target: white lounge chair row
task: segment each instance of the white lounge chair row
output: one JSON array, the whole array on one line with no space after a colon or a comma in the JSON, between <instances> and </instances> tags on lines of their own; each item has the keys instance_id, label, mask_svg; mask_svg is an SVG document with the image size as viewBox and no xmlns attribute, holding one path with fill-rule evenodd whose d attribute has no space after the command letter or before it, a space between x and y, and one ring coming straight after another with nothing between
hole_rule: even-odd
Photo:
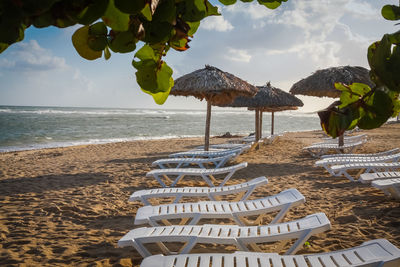
<instances>
[{"instance_id":1,"label":"white lounge chair row","mask_svg":"<svg viewBox=\"0 0 400 267\"><path fill-rule=\"evenodd\" d=\"M324 143L316 144L303 148L303 149L308 151L311 155L315 157L319 157L329 151L334 151L337 153L342 153L342 151L347 152L345 153L350 153L356 148L364 144L366 142L362 141L358 141L356 142L352 142L346 143L342 146L337 145L339 144L331 143Z\"/></svg>"},{"instance_id":2,"label":"white lounge chair row","mask_svg":"<svg viewBox=\"0 0 400 267\"><path fill-rule=\"evenodd\" d=\"M247 167L247 162L243 162L232 166L219 168L210 169L196 168L178 168L160 169L156 169L151 171L146 174L147 177L153 177L159 182L162 187L173 187L186 176L197 176L202 178L210 187L219 186L223 186L233 175L237 170ZM220 174L224 176L222 182L218 182L215 176ZM165 184L169 182L169 185Z\"/></svg>"},{"instance_id":3,"label":"white lounge chair row","mask_svg":"<svg viewBox=\"0 0 400 267\"><path fill-rule=\"evenodd\" d=\"M279 255L275 253L236 252L231 254L227 253L214 253L173 255L169 256L157 255L148 257L143 260L141 267L187 267L191 266L212 267L230 267L234 266L255 267L356 267L400 267L400 250L388 241L384 239L378 239L365 242L357 247L331 252L306 255Z\"/></svg>"},{"instance_id":4,"label":"white lounge chair row","mask_svg":"<svg viewBox=\"0 0 400 267\"><path fill-rule=\"evenodd\" d=\"M304 196L297 189L289 189L275 195L253 200L248 200L235 202L221 201L205 201L193 203L177 203L152 206L145 206L138 209L134 223L137 225L149 223L152 226L158 226L160 222L166 225L172 225L171 220L180 220L179 224L187 224L192 225L196 224L202 219L230 219L239 225L245 225L258 224L266 213L280 211L270 223L276 223L281 221L291 207L297 206L305 202ZM245 218L249 216L259 216L251 222Z\"/></svg>"},{"instance_id":5,"label":"white lounge chair row","mask_svg":"<svg viewBox=\"0 0 400 267\"><path fill-rule=\"evenodd\" d=\"M198 198L202 197L206 197L214 201L220 200L221 196L225 196L230 195L237 194L236 198L232 201L242 201L246 200L255 189L259 186L264 185L268 183L267 177L262 176L240 184L238 184L220 187L193 187L157 188L153 189L143 190L136 191L130 196L129 201L142 201L146 205L151 205L148 199L157 198L174 198L173 203L178 203L183 197Z\"/></svg>"},{"instance_id":6,"label":"white lounge chair row","mask_svg":"<svg viewBox=\"0 0 400 267\"><path fill-rule=\"evenodd\" d=\"M330 229L330 222L324 213L317 213L295 221L259 226L218 225L179 225L137 228L127 233L118 243L119 247L133 246L144 258L153 254L143 244L156 243L165 254L171 254L165 243L175 242L184 243L178 253L190 253L191 249L198 243L209 244L235 245L239 250L246 251L250 248L256 251L262 251L257 244L264 243L268 243L280 241L297 240L286 252L286 254L295 254L308 239L311 236L325 231Z\"/></svg>"}]
</instances>

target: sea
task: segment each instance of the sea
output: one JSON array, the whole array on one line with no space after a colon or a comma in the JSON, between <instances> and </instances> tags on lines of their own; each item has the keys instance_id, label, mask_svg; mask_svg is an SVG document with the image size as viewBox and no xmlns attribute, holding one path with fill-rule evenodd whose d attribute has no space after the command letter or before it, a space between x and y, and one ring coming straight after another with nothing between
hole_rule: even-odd
<instances>
[{"instance_id":1,"label":"sea","mask_svg":"<svg viewBox=\"0 0 400 267\"><path fill-rule=\"evenodd\" d=\"M61 107L0 106L0 152L5 152L60 147L88 144L99 144L140 140L165 139L171 138L200 137L204 136L206 112L205 110L173 110L151 109L105 108ZM233 135L248 135L254 132L254 124L255 112L242 109L213 109L211 117L211 136L218 136L228 132ZM321 129L318 116L314 113L307 114L296 111L275 112L274 134L280 134L287 132L307 131ZM270 135L271 121L271 113L265 112L263 116L263 136Z\"/></svg>"}]
</instances>

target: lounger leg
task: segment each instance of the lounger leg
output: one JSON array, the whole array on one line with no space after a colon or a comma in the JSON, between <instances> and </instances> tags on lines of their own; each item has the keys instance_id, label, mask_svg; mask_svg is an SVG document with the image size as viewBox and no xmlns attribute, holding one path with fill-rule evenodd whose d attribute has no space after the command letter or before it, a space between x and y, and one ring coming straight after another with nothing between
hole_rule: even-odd
<instances>
[{"instance_id":1,"label":"lounger leg","mask_svg":"<svg viewBox=\"0 0 400 267\"><path fill-rule=\"evenodd\" d=\"M215 186L212 182L207 176L202 174L201 176L206 183L211 187L215 187Z\"/></svg>"},{"instance_id":2,"label":"lounger leg","mask_svg":"<svg viewBox=\"0 0 400 267\"><path fill-rule=\"evenodd\" d=\"M243 196L244 196L246 192L244 191L243 191L239 193L233 201L235 202L240 201L242 201L246 199L248 197L244 198Z\"/></svg>"},{"instance_id":3,"label":"lounger leg","mask_svg":"<svg viewBox=\"0 0 400 267\"><path fill-rule=\"evenodd\" d=\"M156 242L156 244L166 256L167 255L173 254L162 242Z\"/></svg>"},{"instance_id":4,"label":"lounger leg","mask_svg":"<svg viewBox=\"0 0 400 267\"><path fill-rule=\"evenodd\" d=\"M224 185L233 175L236 171L236 169L233 170L225 177L223 181L219 186L224 186Z\"/></svg>"},{"instance_id":5,"label":"lounger leg","mask_svg":"<svg viewBox=\"0 0 400 267\"><path fill-rule=\"evenodd\" d=\"M184 179L182 178L186 175L182 174L178 176L171 185L171 187L173 187L182 179Z\"/></svg>"},{"instance_id":6,"label":"lounger leg","mask_svg":"<svg viewBox=\"0 0 400 267\"><path fill-rule=\"evenodd\" d=\"M312 234L312 233L310 230L306 232L289 248L289 250L285 252L285 255L296 254L296 253L301 247L309 238Z\"/></svg>"},{"instance_id":7,"label":"lounger leg","mask_svg":"<svg viewBox=\"0 0 400 267\"><path fill-rule=\"evenodd\" d=\"M352 176L348 174L346 170L343 171L339 174L342 174L351 181L354 182L355 181L353 177Z\"/></svg>"},{"instance_id":8,"label":"lounger leg","mask_svg":"<svg viewBox=\"0 0 400 267\"><path fill-rule=\"evenodd\" d=\"M188 224L189 225L196 225L199 221L201 218L201 216L198 212L192 219Z\"/></svg>"},{"instance_id":9,"label":"lounger leg","mask_svg":"<svg viewBox=\"0 0 400 267\"><path fill-rule=\"evenodd\" d=\"M255 186L250 187L247 191L246 194L244 194L240 200L240 201L244 201L245 200L251 195L255 188Z\"/></svg>"},{"instance_id":10,"label":"lounger leg","mask_svg":"<svg viewBox=\"0 0 400 267\"><path fill-rule=\"evenodd\" d=\"M133 246L139 253L143 258L147 257L152 255L143 245L142 243L137 241L136 239L136 241L132 240L133 244Z\"/></svg>"},{"instance_id":11,"label":"lounger leg","mask_svg":"<svg viewBox=\"0 0 400 267\"><path fill-rule=\"evenodd\" d=\"M233 219L237 224L241 226L245 226L249 224L244 221L248 221L243 218L241 218L236 214L232 214Z\"/></svg>"},{"instance_id":12,"label":"lounger leg","mask_svg":"<svg viewBox=\"0 0 400 267\"><path fill-rule=\"evenodd\" d=\"M289 204L286 204L280 211L276 216L271 222L271 224L278 223L282 220L291 207L293 205Z\"/></svg>"},{"instance_id":13,"label":"lounger leg","mask_svg":"<svg viewBox=\"0 0 400 267\"><path fill-rule=\"evenodd\" d=\"M140 197L142 198L140 198L143 204L146 205L151 205L151 203L147 200L148 199L142 196Z\"/></svg>"},{"instance_id":14,"label":"lounger leg","mask_svg":"<svg viewBox=\"0 0 400 267\"><path fill-rule=\"evenodd\" d=\"M183 246L179 252L179 254L188 254L197 243L197 237L191 237L189 241Z\"/></svg>"},{"instance_id":15,"label":"lounger leg","mask_svg":"<svg viewBox=\"0 0 400 267\"><path fill-rule=\"evenodd\" d=\"M247 245L251 247L255 252L262 252L262 250L254 243L250 243L246 244L240 239L236 239L236 246L240 249L238 250L245 251L249 251L248 247L247 246Z\"/></svg>"},{"instance_id":16,"label":"lounger leg","mask_svg":"<svg viewBox=\"0 0 400 267\"><path fill-rule=\"evenodd\" d=\"M183 194L180 194L176 196L173 202L174 203L178 203L183 196Z\"/></svg>"},{"instance_id":17,"label":"lounger leg","mask_svg":"<svg viewBox=\"0 0 400 267\"><path fill-rule=\"evenodd\" d=\"M158 175L154 175L154 178L159 182L161 186L165 188L166 186L167 188L167 186Z\"/></svg>"}]
</instances>

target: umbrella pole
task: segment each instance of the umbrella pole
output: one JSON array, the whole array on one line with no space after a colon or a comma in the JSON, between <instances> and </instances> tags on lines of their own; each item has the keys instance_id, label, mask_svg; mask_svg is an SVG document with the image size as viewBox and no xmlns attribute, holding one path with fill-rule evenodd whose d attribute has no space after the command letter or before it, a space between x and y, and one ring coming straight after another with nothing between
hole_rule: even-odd
<instances>
[{"instance_id":1,"label":"umbrella pole","mask_svg":"<svg viewBox=\"0 0 400 267\"><path fill-rule=\"evenodd\" d=\"M259 138L259 112L257 108L255 111L255 129L256 127L255 132L255 142L258 142Z\"/></svg>"},{"instance_id":2,"label":"umbrella pole","mask_svg":"<svg viewBox=\"0 0 400 267\"><path fill-rule=\"evenodd\" d=\"M211 102L209 101L207 101L207 111L206 120L205 137L205 141L204 150L207 151L209 150L209 145L210 129L211 111Z\"/></svg>"},{"instance_id":3,"label":"umbrella pole","mask_svg":"<svg viewBox=\"0 0 400 267\"><path fill-rule=\"evenodd\" d=\"M340 135L338 139L339 139L338 142L339 147L342 147L344 144L344 134L343 134L341 135ZM342 154L344 151L343 149L340 150Z\"/></svg>"},{"instance_id":4,"label":"umbrella pole","mask_svg":"<svg viewBox=\"0 0 400 267\"><path fill-rule=\"evenodd\" d=\"M259 138L262 139L262 128L263 114L262 110L258 111L260 112L260 116L259 121L260 119L259 126Z\"/></svg>"},{"instance_id":5,"label":"umbrella pole","mask_svg":"<svg viewBox=\"0 0 400 267\"><path fill-rule=\"evenodd\" d=\"M271 112L271 136L275 135L274 134L274 112Z\"/></svg>"}]
</instances>

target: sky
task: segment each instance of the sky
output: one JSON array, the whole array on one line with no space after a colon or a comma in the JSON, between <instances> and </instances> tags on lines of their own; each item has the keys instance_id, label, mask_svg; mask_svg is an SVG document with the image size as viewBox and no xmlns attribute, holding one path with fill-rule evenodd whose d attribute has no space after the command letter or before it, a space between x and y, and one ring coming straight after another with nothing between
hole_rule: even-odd
<instances>
[{"instance_id":1,"label":"sky","mask_svg":"<svg viewBox=\"0 0 400 267\"><path fill-rule=\"evenodd\" d=\"M294 83L320 69L336 66L348 65L368 67L367 56L367 49L370 44L382 38L383 34L397 32L395 22L387 21L380 15L380 9L386 4L398 4L398 0L289 0L275 10L269 10L256 2L250 3L239 2L230 6L225 6L213 0L213 4L217 5L222 16L209 17L202 21L200 27L189 44L191 48L184 52L178 52L171 49L165 59L167 63L174 71L173 78L178 78L183 75L202 68L207 64L231 73L254 85L263 85L270 81L273 86L288 91ZM95 107L169 109L206 109L205 101L200 101L192 97L180 97L170 96L164 105L156 105L151 96L142 92L136 82L135 71L131 64L135 52L124 54L113 53L108 62L103 58L91 61L81 58L75 50L71 41L72 34L79 26L61 29L53 27L38 29L31 27L26 30L24 40L11 46L0 55L0 105ZM334 99L298 96L304 103L304 107L300 108L299 112L314 112L328 106Z\"/></svg>"}]
</instances>

